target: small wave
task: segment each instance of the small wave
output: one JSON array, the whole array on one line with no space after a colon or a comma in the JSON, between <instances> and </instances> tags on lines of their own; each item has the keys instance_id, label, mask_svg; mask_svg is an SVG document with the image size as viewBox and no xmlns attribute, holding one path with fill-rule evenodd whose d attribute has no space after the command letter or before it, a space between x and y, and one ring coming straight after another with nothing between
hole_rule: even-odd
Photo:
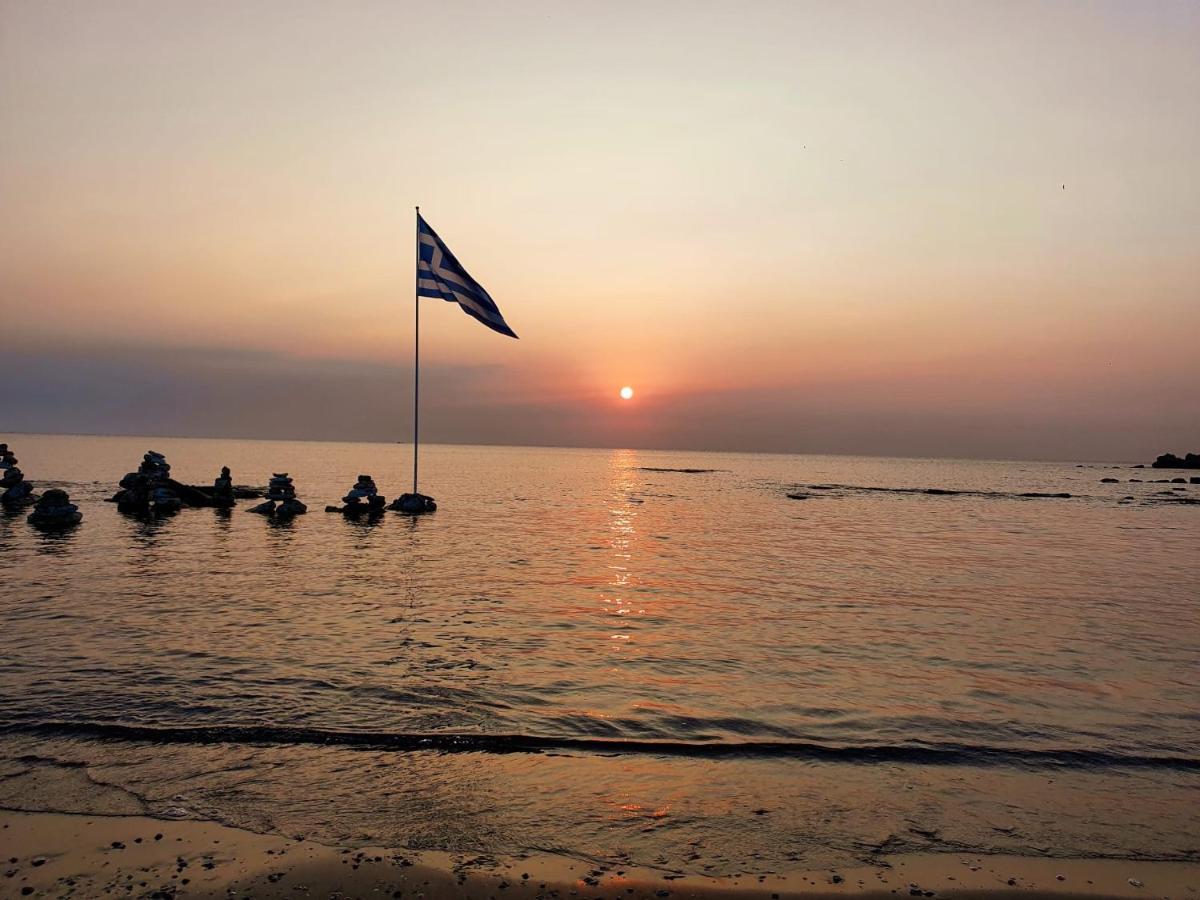
<instances>
[{"instance_id":1,"label":"small wave","mask_svg":"<svg viewBox=\"0 0 1200 900\"><path fill-rule=\"evenodd\" d=\"M888 487L835 484L811 484L803 486L810 490L907 494L934 496L952 496L979 497L997 499L1080 499L1079 495L1075 495L1065 492L1012 492L926 487ZM788 494L791 499L807 499L807 497L797 494Z\"/></svg>"},{"instance_id":2,"label":"small wave","mask_svg":"<svg viewBox=\"0 0 1200 900\"><path fill-rule=\"evenodd\" d=\"M387 750L492 753L538 753L546 751L571 751L610 754L643 754L705 758L760 757L863 764L880 763L905 763L917 765L1023 766L1031 767L1168 769L1200 772L1200 758L1177 756L1129 754L1103 750L1059 748L1038 749L944 743L935 745L839 745L800 741L700 742L488 733L402 733L342 731L274 726L150 726L97 722L37 722L29 723L0 723L0 734L169 744L244 744L336 746Z\"/></svg>"},{"instance_id":3,"label":"small wave","mask_svg":"<svg viewBox=\"0 0 1200 900\"><path fill-rule=\"evenodd\" d=\"M706 474L727 471L725 470L702 468L686 468L654 467L643 466L638 467L640 471L653 472L695 474Z\"/></svg>"}]
</instances>

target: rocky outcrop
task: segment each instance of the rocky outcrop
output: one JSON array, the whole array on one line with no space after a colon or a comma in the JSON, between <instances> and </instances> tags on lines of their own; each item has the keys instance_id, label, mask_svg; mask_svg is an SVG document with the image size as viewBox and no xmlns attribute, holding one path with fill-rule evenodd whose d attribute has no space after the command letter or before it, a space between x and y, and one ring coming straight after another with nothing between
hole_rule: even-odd
<instances>
[{"instance_id":1,"label":"rocky outcrop","mask_svg":"<svg viewBox=\"0 0 1200 900\"><path fill-rule=\"evenodd\" d=\"M1200 454L1192 453L1187 453L1183 459L1171 453L1166 453L1158 457L1152 465L1153 468L1169 468L1200 469Z\"/></svg>"},{"instance_id":2,"label":"rocky outcrop","mask_svg":"<svg viewBox=\"0 0 1200 900\"><path fill-rule=\"evenodd\" d=\"M419 493L406 493L397 498L386 508L409 515L420 515L436 511L437 505L433 498Z\"/></svg>"},{"instance_id":3,"label":"rocky outcrop","mask_svg":"<svg viewBox=\"0 0 1200 900\"><path fill-rule=\"evenodd\" d=\"M27 519L29 523L42 528L59 528L75 525L81 521L82 515L75 504L71 503L67 493L59 489L49 489L41 496Z\"/></svg>"}]
</instances>

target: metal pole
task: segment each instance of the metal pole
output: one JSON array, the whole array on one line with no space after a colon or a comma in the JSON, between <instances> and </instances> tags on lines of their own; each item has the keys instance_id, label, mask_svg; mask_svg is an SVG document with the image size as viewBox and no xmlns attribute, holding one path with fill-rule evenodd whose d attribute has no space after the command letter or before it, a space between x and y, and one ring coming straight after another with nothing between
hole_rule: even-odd
<instances>
[{"instance_id":1,"label":"metal pole","mask_svg":"<svg viewBox=\"0 0 1200 900\"><path fill-rule=\"evenodd\" d=\"M419 415L419 294L416 283L419 278L420 242L419 221L419 205L416 209L417 220L416 225L416 248L414 288L414 308L415 312L414 343L414 394L413 417L414 422L413 445L413 493L418 494Z\"/></svg>"}]
</instances>

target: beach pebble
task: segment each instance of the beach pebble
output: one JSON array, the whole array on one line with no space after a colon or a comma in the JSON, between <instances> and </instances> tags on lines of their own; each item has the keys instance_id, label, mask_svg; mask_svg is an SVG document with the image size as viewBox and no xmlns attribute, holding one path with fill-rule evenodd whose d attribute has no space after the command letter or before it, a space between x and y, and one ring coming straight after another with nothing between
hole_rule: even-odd
<instances>
[{"instance_id":1,"label":"beach pebble","mask_svg":"<svg viewBox=\"0 0 1200 900\"><path fill-rule=\"evenodd\" d=\"M120 841L113 841L110 846L114 849L125 849L126 845Z\"/></svg>"},{"instance_id":2,"label":"beach pebble","mask_svg":"<svg viewBox=\"0 0 1200 900\"><path fill-rule=\"evenodd\" d=\"M31 862L34 867L39 867L45 864L48 860L44 857L35 857Z\"/></svg>"},{"instance_id":3,"label":"beach pebble","mask_svg":"<svg viewBox=\"0 0 1200 900\"><path fill-rule=\"evenodd\" d=\"M831 877L831 882L835 884L839 884L843 882L844 878L840 874L834 873Z\"/></svg>"},{"instance_id":4,"label":"beach pebble","mask_svg":"<svg viewBox=\"0 0 1200 900\"><path fill-rule=\"evenodd\" d=\"M1144 883L1138 879L1130 878L1128 881L1129 885L1139 888L1144 887Z\"/></svg>"},{"instance_id":5,"label":"beach pebble","mask_svg":"<svg viewBox=\"0 0 1200 900\"><path fill-rule=\"evenodd\" d=\"M1057 874L1059 875L1056 875L1056 880L1060 881L1064 881L1066 880L1066 876L1061 874Z\"/></svg>"}]
</instances>

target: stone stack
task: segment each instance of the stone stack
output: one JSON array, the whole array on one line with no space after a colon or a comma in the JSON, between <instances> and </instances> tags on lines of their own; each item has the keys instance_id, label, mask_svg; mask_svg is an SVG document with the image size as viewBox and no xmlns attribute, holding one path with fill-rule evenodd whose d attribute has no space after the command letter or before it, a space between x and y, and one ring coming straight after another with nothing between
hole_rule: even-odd
<instances>
[{"instance_id":1,"label":"stone stack","mask_svg":"<svg viewBox=\"0 0 1200 900\"><path fill-rule=\"evenodd\" d=\"M33 485L25 480L15 455L6 443L0 443L0 505L7 509L16 509L34 503L38 498L33 490Z\"/></svg>"},{"instance_id":2,"label":"stone stack","mask_svg":"<svg viewBox=\"0 0 1200 900\"><path fill-rule=\"evenodd\" d=\"M287 519L307 512L307 507L296 496L293 480L287 473L274 473L268 484L267 501L254 507L249 511L279 519Z\"/></svg>"},{"instance_id":3,"label":"stone stack","mask_svg":"<svg viewBox=\"0 0 1200 900\"><path fill-rule=\"evenodd\" d=\"M220 474L214 481L212 493L212 502L215 507L226 509L236 506L236 498L229 467L222 467Z\"/></svg>"},{"instance_id":4,"label":"stone stack","mask_svg":"<svg viewBox=\"0 0 1200 900\"><path fill-rule=\"evenodd\" d=\"M74 525L81 521L82 515L75 504L71 503L68 494L60 489L48 489L41 497L28 517L28 522L41 528L59 528Z\"/></svg>"},{"instance_id":5,"label":"stone stack","mask_svg":"<svg viewBox=\"0 0 1200 900\"><path fill-rule=\"evenodd\" d=\"M372 477L367 474L360 474L356 482L343 499L343 507L327 506L326 510L330 512L339 512L348 516L356 516L368 513L377 515L385 510L386 498L378 494L377 487Z\"/></svg>"},{"instance_id":6,"label":"stone stack","mask_svg":"<svg viewBox=\"0 0 1200 900\"><path fill-rule=\"evenodd\" d=\"M146 453L136 472L128 473L120 482L121 489L112 499L121 511L138 514L167 514L176 512L184 505L175 490L170 475L170 466L163 454L151 450Z\"/></svg>"}]
</instances>

